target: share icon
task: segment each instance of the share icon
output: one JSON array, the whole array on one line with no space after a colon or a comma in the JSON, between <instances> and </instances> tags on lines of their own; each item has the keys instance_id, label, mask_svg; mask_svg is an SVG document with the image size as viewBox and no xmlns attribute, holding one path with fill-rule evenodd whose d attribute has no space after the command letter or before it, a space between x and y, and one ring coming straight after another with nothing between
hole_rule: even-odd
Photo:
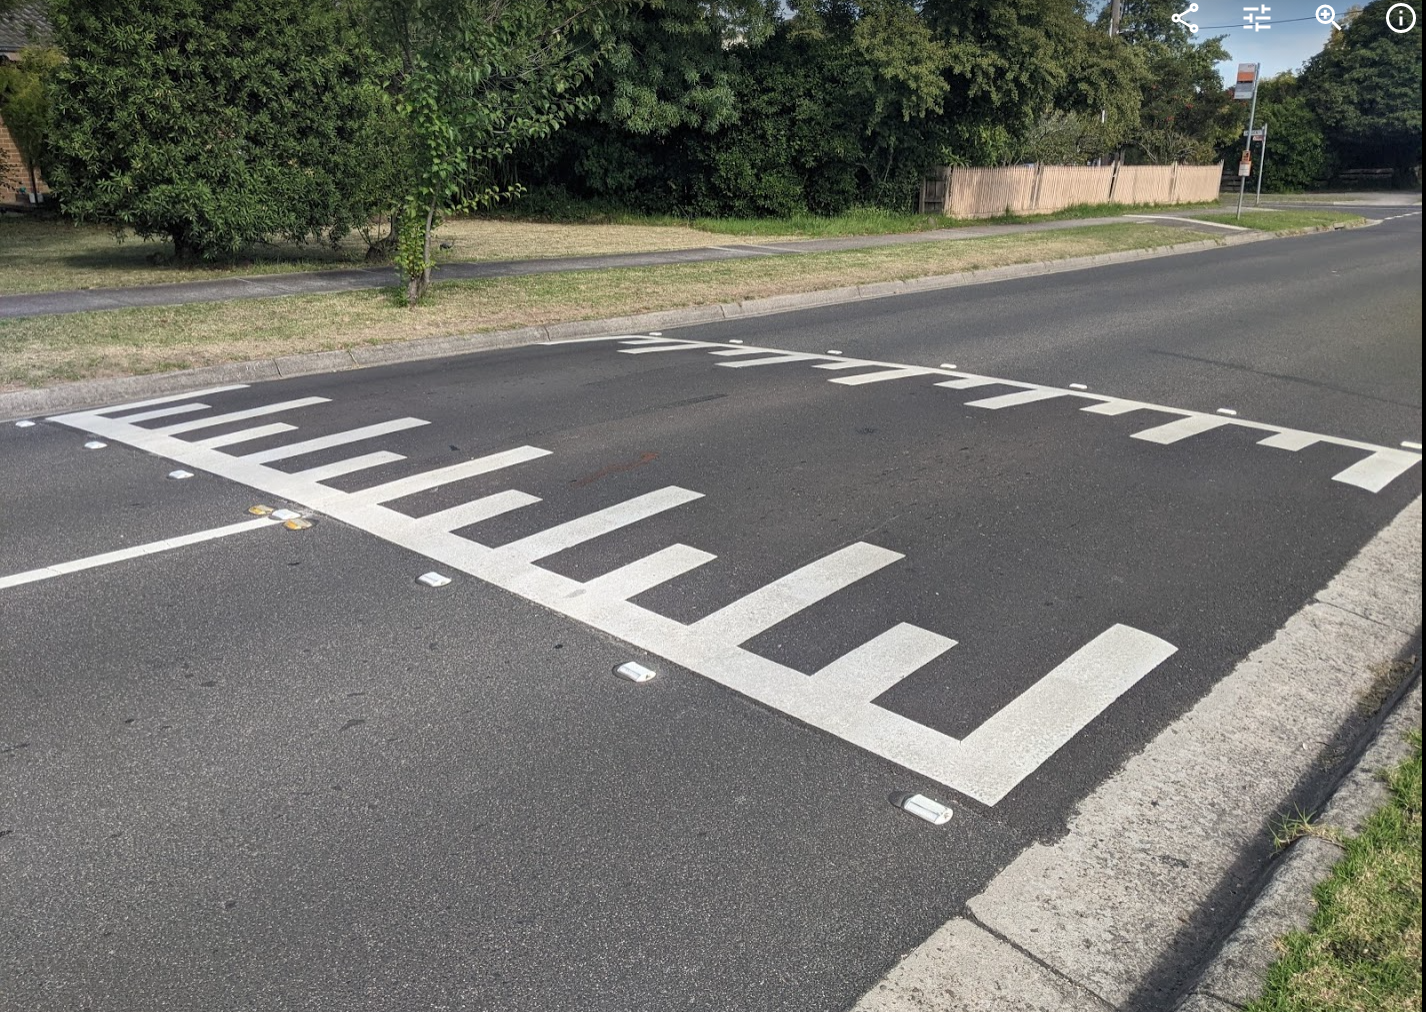
<instances>
[{"instance_id":1,"label":"share icon","mask_svg":"<svg viewBox=\"0 0 1426 1012\"><path fill-rule=\"evenodd\" d=\"M1173 22L1181 24L1188 29L1191 33L1196 34L1199 26L1189 22L1185 19L1187 15L1196 13L1199 8L1197 3L1190 3L1185 11L1180 13L1174 13L1171 18Z\"/></svg>"}]
</instances>

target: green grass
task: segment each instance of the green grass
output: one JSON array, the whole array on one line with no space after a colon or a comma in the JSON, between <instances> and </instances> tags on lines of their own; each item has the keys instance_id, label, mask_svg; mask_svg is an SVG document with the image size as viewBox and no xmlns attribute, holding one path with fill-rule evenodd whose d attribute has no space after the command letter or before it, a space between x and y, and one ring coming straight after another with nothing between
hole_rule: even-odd
<instances>
[{"instance_id":1,"label":"green grass","mask_svg":"<svg viewBox=\"0 0 1426 1012\"><path fill-rule=\"evenodd\" d=\"M1241 219L1233 212L1195 213L1190 216L1199 220L1241 226L1249 229L1280 232L1341 224L1347 226L1362 225L1367 220L1359 215L1332 211L1304 211L1253 210L1243 212Z\"/></svg>"},{"instance_id":2,"label":"green grass","mask_svg":"<svg viewBox=\"0 0 1426 1012\"><path fill-rule=\"evenodd\" d=\"M568 321L603 318L1073 257L1173 245L1203 238L1177 229L1125 222L833 252L636 268L560 272L437 283L424 303L414 309L398 308L390 290L140 308L0 320L0 388L33 387L94 377L153 373L220 363Z\"/></svg>"},{"instance_id":3,"label":"green grass","mask_svg":"<svg viewBox=\"0 0 1426 1012\"><path fill-rule=\"evenodd\" d=\"M1389 774L1390 801L1369 819L1360 835L1346 841L1344 857L1316 891L1317 909L1308 931L1292 933L1280 942L1284 953L1271 970L1264 995L1244 1012L1420 1012L1422 1005L1422 740L1419 730L1411 735L1415 753Z\"/></svg>"}]
</instances>

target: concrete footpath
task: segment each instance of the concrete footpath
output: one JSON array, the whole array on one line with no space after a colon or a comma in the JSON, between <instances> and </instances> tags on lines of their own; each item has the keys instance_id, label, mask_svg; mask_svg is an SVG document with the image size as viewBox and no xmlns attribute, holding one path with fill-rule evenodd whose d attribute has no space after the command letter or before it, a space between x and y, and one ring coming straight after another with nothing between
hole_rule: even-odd
<instances>
[{"instance_id":1,"label":"concrete footpath","mask_svg":"<svg viewBox=\"0 0 1426 1012\"><path fill-rule=\"evenodd\" d=\"M437 281L481 279L569 271L647 267L684 263L710 262L807 253L819 253L1038 232L1137 221L1135 216L1110 216L1008 225L969 226L903 234L855 236L763 244L712 245L702 248L639 253L441 264L436 273ZM107 289L73 290L0 295L0 319L95 311L287 296L329 294L394 286L399 281L395 268L381 267L248 276ZM1233 227L1179 218L1152 222L1203 233L1223 235L1236 231Z\"/></svg>"}]
</instances>

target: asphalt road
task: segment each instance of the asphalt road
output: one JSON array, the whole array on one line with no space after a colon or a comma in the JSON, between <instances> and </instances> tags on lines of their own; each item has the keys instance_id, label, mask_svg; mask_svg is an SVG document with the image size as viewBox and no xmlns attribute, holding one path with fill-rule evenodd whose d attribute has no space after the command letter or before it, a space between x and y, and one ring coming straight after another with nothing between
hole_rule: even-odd
<instances>
[{"instance_id":1,"label":"asphalt road","mask_svg":"<svg viewBox=\"0 0 1426 1012\"><path fill-rule=\"evenodd\" d=\"M649 343L580 342L293 380L0 431L0 577L250 520L251 505L291 506L316 520L304 531L270 525L0 589L0 1008L7 1010L844 1009L1030 843L1058 837L1073 806L1267 638L1421 490L1420 464L1396 466L1376 491L1342 478L1362 461L1421 438L1420 216L1365 229L681 330ZM916 821L888 799L920 791L955 810L943 827ZM1083 715L1053 685L1059 676L1118 686ZM425 423L295 453L293 444L409 417ZM297 473L376 452L402 455L336 476ZM629 659L659 672L643 685L612 676ZM434 470L513 450L517 455L430 480ZM1179 422L1203 430L1181 439L1134 437ZM1117 652L1091 649L1119 626L1135 631ZM222 436L275 423L297 427L225 443ZM192 403L210 406L129 423L121 418ZM251 417L158 432L239 410ZM918 766L918 742L951 743ZM427 570L453 578L439 589L415 582ZM488 509L464 504L514 490Z\"/></svg>"}]
</instances>

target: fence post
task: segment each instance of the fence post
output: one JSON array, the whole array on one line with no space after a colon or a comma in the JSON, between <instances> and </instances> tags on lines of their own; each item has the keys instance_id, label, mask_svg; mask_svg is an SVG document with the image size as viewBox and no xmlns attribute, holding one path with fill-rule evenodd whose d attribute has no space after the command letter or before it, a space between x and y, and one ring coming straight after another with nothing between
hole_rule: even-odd
<instances>
[{"instance_id":1,"label":"fence post","mask_svg":"<svg viewBox=\"0 0 1426 1012\"><path fill-rule=\"evenodd\" d=\"M1035 168L1035 176L1033 184L1029 211L1033 213L1038 211L1040 206L1040 200L1044 169L1043 165L1037 162Z\"/></svg>"},{"instance_id":2,"label":"fence post","mask_svg":"<svg viewBox=\"0 0 1426 1012\"><path fill-rule=\"evenodd\" d=\"M1108 202L1112 204L1116 202L1117 181L1120 163L1117 159L1112 164L1111 182L1110 184Z\"/></svg>"},{"instance_id":3,"label":"fence post","mask_svg":"<svg viewBox=\"0 0 1426 1012\"><path fill-rule=\"evenodd\" d=\"M1173 204L1178 202L1178 195L1177 180L1180 164L1175 162L1172 167L1168 199L1168 203Z\"/></svg>"}]
</instances>

